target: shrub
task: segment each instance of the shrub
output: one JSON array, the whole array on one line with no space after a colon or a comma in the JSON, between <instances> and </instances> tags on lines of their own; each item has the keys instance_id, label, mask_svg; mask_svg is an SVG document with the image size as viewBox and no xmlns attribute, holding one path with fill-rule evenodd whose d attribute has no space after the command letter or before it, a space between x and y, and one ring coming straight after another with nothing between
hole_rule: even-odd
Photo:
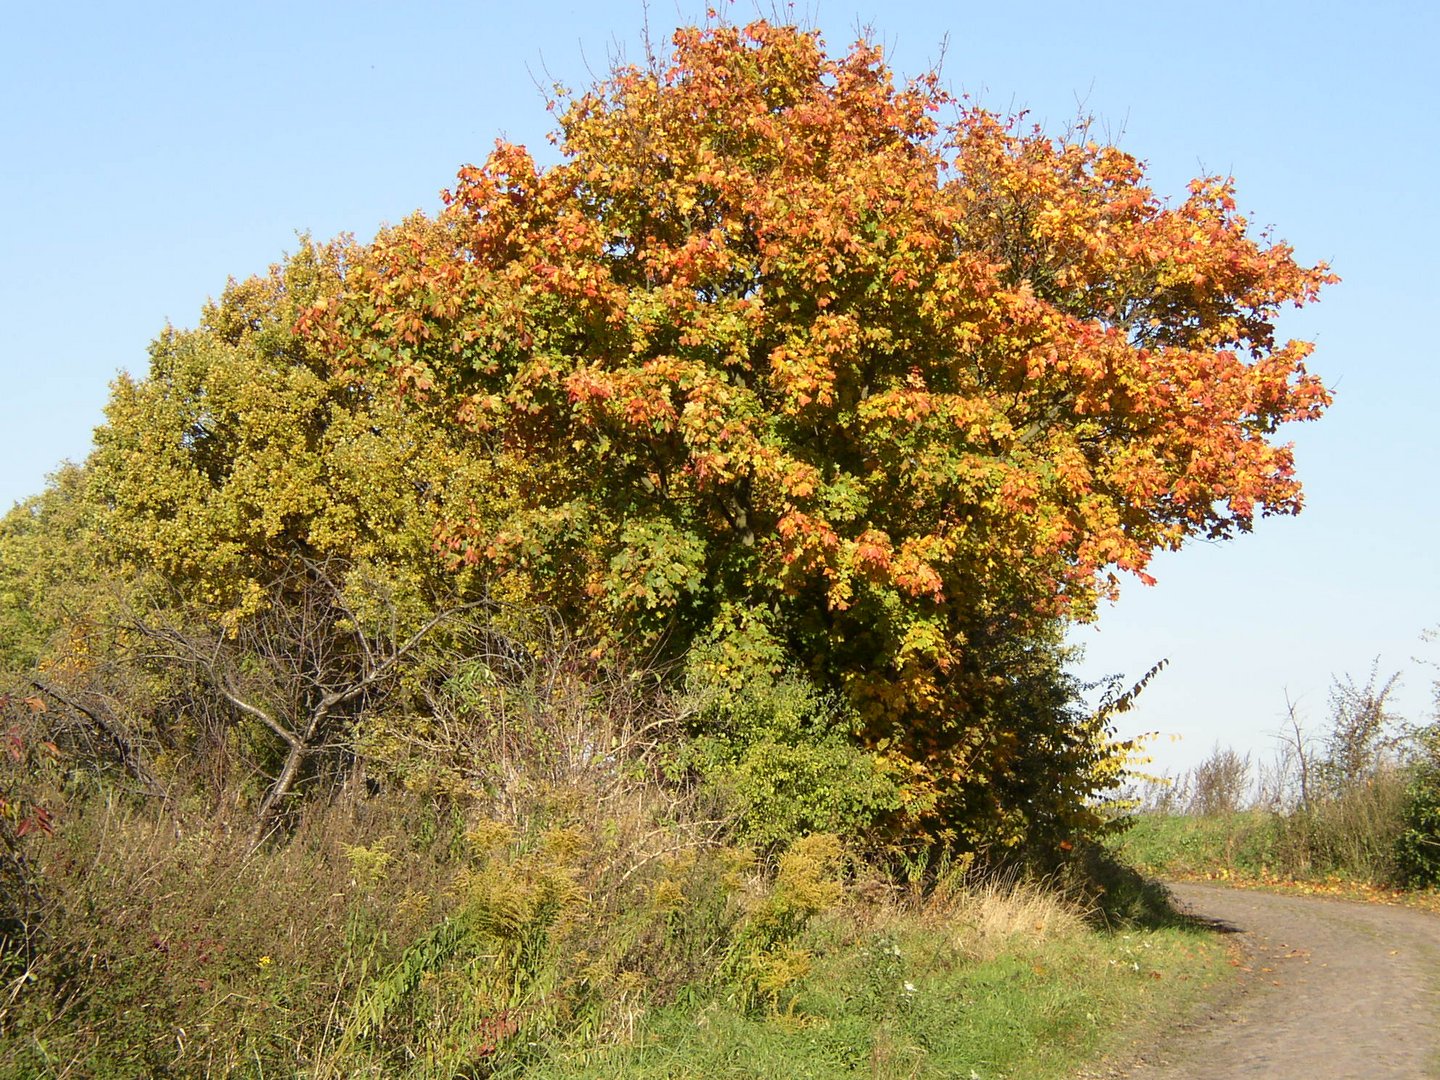
<instances>
[{"instance_id":1,"label":"shrub","mask_svg":"<svg viewBox=\"0 0 1440 1080\"><path fill-rule=\"evenodd\" d=\"M695 725L700 734L678 754L678 762L696 771L734 811L739 838L763 850L781 850L803 836L822 832L843 835L854 845L874 837L883 821L901 807L899 777L884 755L860 748L850 737L854 714L837 696L823 693L794 673L773 678L763 672L727 686L714 684L694 691L700 703Z\"/></svg>"},{"instance_id":2,"label":"shrub","mask_svg":"<svg viewBox=\"0 0 1440 1080\"><path fill-rule=\"evenodd\" d=\"M1399 874L1406 883L1413 886L1440 886L1440 721L1421 731L1419 738L1421 753L1414 766L1405 794L1403 817L1404 828L1396 842L1395 856Z\"/></svg>"},{"instance_id":3,"label":"shrub","mask_svg":"<svg viewBox=\"0 0 1440 1080\"><path fill-rule=\"evenodd\" d=\"M1217 746L1212 751L1209 757L1196 766L1191 775L1190 811L1202 815L1233 813L1243 808L1250 785L1250 759L1248 754L1241 756L1232 749Z\"/></svg>"}]
</instances>

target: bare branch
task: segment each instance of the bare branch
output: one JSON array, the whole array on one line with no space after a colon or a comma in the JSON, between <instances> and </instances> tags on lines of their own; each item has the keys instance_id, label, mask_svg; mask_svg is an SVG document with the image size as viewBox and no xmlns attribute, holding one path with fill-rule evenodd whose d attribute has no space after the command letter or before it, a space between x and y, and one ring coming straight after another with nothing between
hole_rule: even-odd
<instances>
[{"instance_id":1,"label":"bare branch","mask_svg":"<svg viewBox=\"0 0 1440 1080\"><path fill-rule=\"evenodd\" d=\"M119 723L111 721L99 712L84 705L72 695L44 680L31 677L30 684L36 689L89 720L110 744L122 766L145 788L147 794L159 798L166 798L168 793L144 762L143 756Z\"/></svg>"},{"instance_id":2,"label":"bare branch","mask_svg":"<svg viewBox=\"0 0 1440 1080\"><path fill-rule=\"evenodd\" d=\"M298 748L303 744L301 738L279 723L264 710L244 700L226 684L225 679L212 670L207 672L216 690L237 710L262 722L293 749Z\"/></svg>"}]
</instances>

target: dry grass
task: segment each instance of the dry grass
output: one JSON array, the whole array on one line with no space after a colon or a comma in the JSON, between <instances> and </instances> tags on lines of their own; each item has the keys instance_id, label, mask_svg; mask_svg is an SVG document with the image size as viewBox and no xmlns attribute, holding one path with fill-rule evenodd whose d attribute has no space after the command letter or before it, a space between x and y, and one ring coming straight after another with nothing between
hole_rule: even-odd
<instances>
[{"instance_id":1,"label":"dry grass","mask_svg":"<svg viewBox=\"0 0 1440 1080\"><path fill-rule=\"evenodd\" d=\"M941 876L929 890L886 888L877 880L863 881L849 891L838 918L850 927L849 935L856 938L924 929L971 962L983 963L1011 951L1022 941L1027 947L1085 934L1092 924L1091 912L1055 883L1014 875L972 873L964 865Z\"/></svg>"},{"instance_id":2,"label":"dry grass","mask_svg":"<svg viewBox=\"0 0 1440 1080\"><path fill-rule=\"evenodd\" d=\"M952 901L943 912L943 918L955 927L958 943L978 959L991 959L1010 949L1019 938L1034 944L1082 934L1087 928L1086 914L1055 890L1034 883L990 880L978 884Z\"/></svg>"},{"instance_id":3,"label":"dry grass","mask_svg":"<svg viewBox=\"0 0 1440 1080\"><path fill-rule=\"evenodd\" d=\"M191 807L143 805L100 794L73 793L56 807L62 828L33 846L45 904L45 942L25 992L0 1019L0 1075L148 1077L165 1073L224 1075L252 1067L266 1073L435 1077L520 1065L540 1047L569 1040L595 1047L631 1037L644 1004L667 1001L684 985L712 980L734 930L748 910L742 885L755 879L751 859L724 843L725 823L692 787L665 779L655 752L656 736L677 722L662 700L640 693L633 680L599 678L580 658L552 656L516 678L445 687L433 715L446 729L378 725L369 742L371 768L389 787L377 796L358 783L301 809L284 839L257 847L243 799L222 796Z\"/></svg>"}]
</instances>

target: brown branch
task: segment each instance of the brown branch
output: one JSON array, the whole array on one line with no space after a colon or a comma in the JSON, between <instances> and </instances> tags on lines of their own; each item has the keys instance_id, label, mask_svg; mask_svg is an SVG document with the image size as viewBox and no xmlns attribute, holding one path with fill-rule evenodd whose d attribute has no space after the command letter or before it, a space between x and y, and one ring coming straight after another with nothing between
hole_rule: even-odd
<instances>
[{"instance_id":1,"label":"brown branch","mask_svg":"<svg viewBox=\"0 0 1440 1080\"><path fill-rule=\"evenodd\" d=\"M147 794L164 799L169 794L145 764L140 753L118 724L107 719L99 713L82 704L56 687L38 678L30 678L30 684L36 689L89 720L109 742L121 764L145 789Z\"/></svg>"}]
</instances>

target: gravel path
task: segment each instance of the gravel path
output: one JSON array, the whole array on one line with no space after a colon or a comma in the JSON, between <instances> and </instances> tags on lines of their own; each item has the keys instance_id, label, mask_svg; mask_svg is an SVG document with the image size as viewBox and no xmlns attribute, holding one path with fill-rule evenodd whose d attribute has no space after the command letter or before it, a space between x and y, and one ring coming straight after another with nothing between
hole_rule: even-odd
<instances>
[{"instance_id":1,"label":"gravel path","mask_svg":"<svg viewBox=\"0 0 1440 1080\"><path fill-rule=\"evenodd\" d=\"M1183 883L1172 890L1190 913L1239 934L1248 972L1236 993L1143 1052L1137 1065L1121 1074L1134 1080L1221 1080L1232 1077L1264 1077L1270 1080L1308 1080L1440 1077L1440 917L1409 909Z\"/></svg>"}]
</instances>

